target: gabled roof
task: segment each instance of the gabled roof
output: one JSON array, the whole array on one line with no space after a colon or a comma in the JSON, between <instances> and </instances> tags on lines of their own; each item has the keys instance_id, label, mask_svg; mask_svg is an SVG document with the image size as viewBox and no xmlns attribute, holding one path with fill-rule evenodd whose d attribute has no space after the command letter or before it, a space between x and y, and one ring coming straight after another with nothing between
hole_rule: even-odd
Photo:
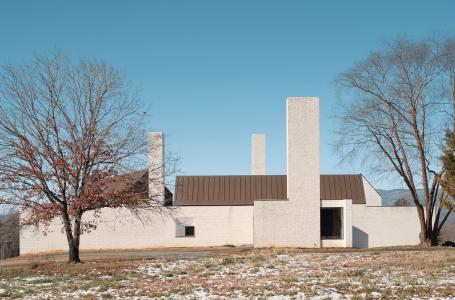
<instances>
[{"instance_id":1,"label":"gabled roof","mask_svg":"<svg viewBox=\"0 0 455 300\"><path fill-rule=\"evenodd\" d=\"M253 205L255 200L287 200L287 175L249 175L247 176L176 176L176 188L174 201L174 205L185 206L220 206L243 205ZM335 200L352 199L353 204L366 204L362 176L363 175L357 174L351 175L321 175L320 188L321 200Z\"/></svg>"},{"instance_id":2,"label":"gabled roof","mask_svg":"<svg viewBox=\"0 0 455 300\"><path fill-rule=\"evenodd\" d=\"M366 204L365 191L364 193L363 176L360 174L340 174L338 175L321 175L320 180L320 194L321 200L335 200L352 199L352 204Z\"/></svg>"}]
</instances>

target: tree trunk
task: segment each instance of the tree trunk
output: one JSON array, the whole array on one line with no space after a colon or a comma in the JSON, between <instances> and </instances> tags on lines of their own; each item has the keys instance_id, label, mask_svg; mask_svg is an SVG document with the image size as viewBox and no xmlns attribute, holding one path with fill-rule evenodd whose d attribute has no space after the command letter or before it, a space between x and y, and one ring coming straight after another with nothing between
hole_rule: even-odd
<instances>
[{"instance_id":1,"label":"tree trunk","mask_svg":"<svg viewBox=\"0 0 455 300\"><path fill-rule=\"evenodd\" d=\"M437 246L438 244L439 232L432 232L431 235L430 239L431 241L431 246Z\"/></svg>"},{"instance_id":2,"label":"tree trunk","mask_svg":"<svg viewBox=\"0 0 455 300\"><path fill-rule=\"evenodd\" d=\"M77 237L77 241L75 238L72 231L71 221L67 211L66 212L65 206L62 210L62 217L65 229L68 245L69 252L67 253L69 254L68 261L70 263L77 263L81 262L79 254L79 236ZM81 232L80 231L80 218L78 223L79 227L76 231L76 225L77 225L75 221L75 229L74 227L75 232Z\"/></svg>"},{"instance_id":3,"label":"tree trunk","mask_svg":"<svg viewBox=\"0 0 455 300\"><path fill-rule=\"evenodd\" d=\"M437 246L438 244L439 231L435 230L435 228L431 228L429 231L425 225L424 229L421 225L420 242L422 246L425 246L429 247L433 246Z\"/></svg>"},{"instance_id":4,"label":"tree trunk","mask_svg":"<svg viewBox=\"0 0 455 300\"><path fill-rule=\"evenodd\" d=\"M428 231L427 229L425 215L423 207L419 204L418 200L414 200L418 214L420 224L420 228L421 228L419 236L420 244L422 246L430 246L430 244L428 238Z\"/></svg>"},{"instance_id":5,"label":"tree trunk","mask_svg":"<svg viewBox=\"0 0 455 300\"><path fill-rule=\"evenodd\" d=\"M81 262L79 254L79 247L78 245L74 245L74 242L73 244L69 244L69 262L72 263L77 263Z\"/></svg>"},{"instance_id":6,"label":"tree trunk","mask_svg":"<svg viewBox=\"0 0 455 300\"><path fill-rule=\"evenodd\" d=\"M81 234L81 222L82 214L80 211L76 217L74 221L74 225L73 242L73 257L71 254L71 249L70 252L70 261L75 262L81 262L79 255L80 236Z\"/></svg>"},{"instance_id":7,"label":"tree trunk","mask_svg":"<svg viewBox=\"0 0 455 300\"><path fill-rule=\"evenodd\" d=\"M429 240L428 235L426 228L422 228L422 225L421 227L421 231L419 235L420 243L421 246L427 246L427 247L431 246L431 244Z\"/></svg>"}]
</instances>

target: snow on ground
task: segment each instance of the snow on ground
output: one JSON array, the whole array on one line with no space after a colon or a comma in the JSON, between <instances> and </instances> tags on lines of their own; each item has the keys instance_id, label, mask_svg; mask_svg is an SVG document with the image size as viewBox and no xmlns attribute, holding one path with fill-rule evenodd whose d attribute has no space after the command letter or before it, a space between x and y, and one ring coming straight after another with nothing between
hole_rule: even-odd
<instances>
[{"instance_id":1,"label":"snow on ground","mask_svg":"<svg viewBox=\"0 0 455 300\"><path fill-rule=\"evenodd\" d=\"M259 298L280 299L382 299L391 297L413 299L429 298L442 299L450 299L455 296L455 251L446 249L434 251L373 251L326 253L305 253L301 251L269 250L251 250L235 255L205 258L185 259L160 258L149 261L109 262L89 262L77 265L40 266L29 273L25 272L10 273L0 277L0 297L36 299L68 298L81 299L115 298L144 299L156 298L167 299L255 299Z\"/></svg>"}]
</instances>

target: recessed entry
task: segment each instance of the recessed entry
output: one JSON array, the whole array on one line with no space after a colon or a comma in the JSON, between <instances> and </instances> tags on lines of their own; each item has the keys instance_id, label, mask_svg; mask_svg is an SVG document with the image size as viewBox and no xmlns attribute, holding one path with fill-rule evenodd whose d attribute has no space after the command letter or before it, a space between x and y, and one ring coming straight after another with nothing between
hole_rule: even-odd
<instances>
[{"instance_id":1,"label":"recessed entry","mask_svg":"<svg viewBox=\"0 0 455 300\"><path fill-rule=\"evenodd\" d=\"M343 239L343 208L339 207L333 208L321 208L321 239Z\"/></svg>"}]
</instances>

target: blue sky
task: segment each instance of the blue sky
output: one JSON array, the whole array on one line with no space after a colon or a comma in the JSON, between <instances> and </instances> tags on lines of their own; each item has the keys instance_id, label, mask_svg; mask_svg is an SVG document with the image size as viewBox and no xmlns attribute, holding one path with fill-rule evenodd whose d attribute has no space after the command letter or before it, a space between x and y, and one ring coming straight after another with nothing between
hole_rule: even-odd
<instances>
[{"instance_id":1,"label":"blue sky","mask_svg":"<svg viewBox=\"0 0 455 300\"><path fill-rule=\"evenodd\" d=\"M335 111L336 96L333 80L341 72L379 46L383 40L403 35L418 39L435 33L453 34L455 27L455 1L194 1L167 1L3 1L0 5L0 64L30 61L35 53L41 54L58 49L73 58L93 58L105 60L125 72L134 85L140 88L142 101L151 107L147 126L149 130L163 130L167 135L167 146L181 157L181 173L189 175L206 174L249 174L251 169L251 133L262 132L267 134L267 174L282 174L286 173L285 136L285 100L287 96L319 96L321 101L321 173L364 173L379 187L401 187L387 180L379 181L360 165L338 165L339 157L331 146L336 137L333 132L337 125L331 117Z\"/></svg>"}]
</instances>

